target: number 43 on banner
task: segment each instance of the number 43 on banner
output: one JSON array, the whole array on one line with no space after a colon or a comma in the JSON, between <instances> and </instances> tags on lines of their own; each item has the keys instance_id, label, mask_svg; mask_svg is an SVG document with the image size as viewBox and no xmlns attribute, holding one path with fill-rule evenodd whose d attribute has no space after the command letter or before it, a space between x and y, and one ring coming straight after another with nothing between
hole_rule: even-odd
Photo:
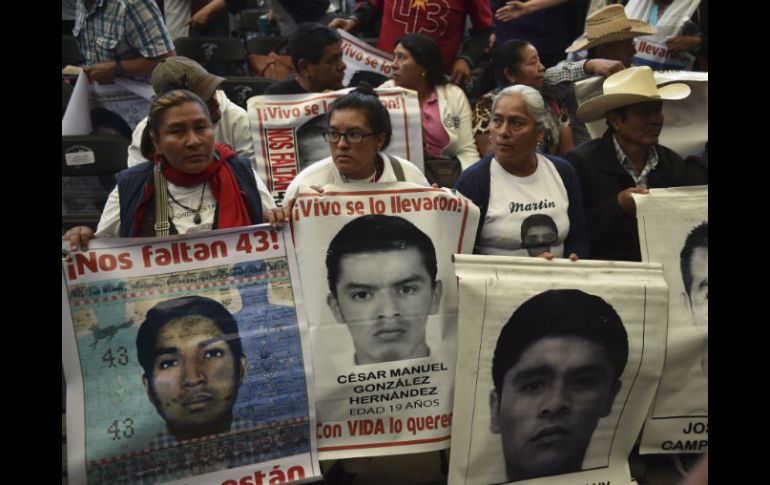
<instances>
[{"instance_id":1,"label":"number 43 on banner","mask_svg":"<svg viewBox=\"0 0 770 485\"><path fill-rule=\"evenodd\" d=\"M252 234L245 233L240 236L236 245L236 250L247 253L260 252L270 249L272 242L272 249L279 249L277 233L271 229L266 229L253 232Z\"/></svg>"}]
</instances>

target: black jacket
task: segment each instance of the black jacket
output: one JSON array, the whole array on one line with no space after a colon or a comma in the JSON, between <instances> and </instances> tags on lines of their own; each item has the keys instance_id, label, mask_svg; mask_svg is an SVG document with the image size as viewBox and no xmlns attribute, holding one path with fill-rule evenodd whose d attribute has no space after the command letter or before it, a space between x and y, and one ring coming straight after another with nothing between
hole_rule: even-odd
<instances>
[{"instance_id":1,"label":"black jacket","mask_svg":"<svg viewBox=\"0 0 770 485\"><path fill-rule=\"evenodd\" d=\"M637 223L637 219L624 213L617 202L618 193L635 185L634 181L622 166L617 158L612 139L612 135L608 130L601 138L592 140L573 149L565 157L576 169L581 186L591 244L591 259L637 261L641 261L641 256ZM708 184L707 174L702 165L694 163L686 163L678 154L661 145L655 145L659 161L655 169L649 173L647 180L648 188L662 188Z\"/></svg>"}]
</instances>

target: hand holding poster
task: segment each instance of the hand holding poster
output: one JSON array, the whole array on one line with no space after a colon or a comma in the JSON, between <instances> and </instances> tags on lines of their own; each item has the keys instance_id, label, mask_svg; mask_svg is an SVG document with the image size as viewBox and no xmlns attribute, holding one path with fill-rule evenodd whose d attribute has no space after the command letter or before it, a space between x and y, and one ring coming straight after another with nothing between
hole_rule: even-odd
<instances>
[{"instance_id":1,"label":"hand holding poster","mask_svg":"<svg viewBox=\"0 0 770 485\"><path fill-rule=\"evenodd\" d=\"M665 366L658 391L643 431L639 453L702 453L708 451L708 186L681 188L651 189L648 195L634 195L643 261L662 262L669 289L669 312Z\"/></svg>"},{"instance_id":2,"label":"hand holding poster","mask_svg":"<svg viewBox=\"0 0 770 485\"><path fill-rule=\"evenodd\" d=\"M297 272L290 239L266 225L165 238L92 240L88 252L74 252L63 264L62 299L62 355L67 384L68 471L70 483L172 483L224 485L282 483L320 475L313 432L315 421L306 333L301 292L295 282Z\"/></svg>"},{"instance_id":3,"label":"hand holding poster","mask_svg":"<svg viewBox=\"0 0 770 485\"><path fill-rule=\"evenodd\" d=\"M315 373L314 378L318 417L317 434L321 459L415 453L448 448L451 429L456 340L457 289L451 266L451 254L471 251L479 215L478 209L465 198L440 189L422 187L409 183L357 184L358 191L352 187L327 186L324 193L300 192L293 209L292 224L308 312Z\"/></svg>"},{"instance_id":4,"label":"hand holding poster","mask_svg":"<svg viewBox=\"0 0 770 485\"><path fill-rule=\"evenodd\" d=\"M460 304L455 402L449 484L488 484L508 482L563 484L604 483L630 483L627 459L647 413L663 364L668 293L660 264L560 260L547 261L540 258L455 255L455 269L460 281ZM529 479L548 476L547 481Z\"/></svg>"},{"instance_id":5,"label":"hand holding poster","mask_svg":"<svg viewBox=\"0 0 770 485\"><path fill-rule=\"evenodd\" d=\"M340 91L299 95L269 95L252 97L248 101L248 111L255 151L257 170L278 204L282 201L284 192L297 173L314 162L329 157L331 153L328 143L321 137L329 125L328 107L333 101L351 90L347 89ZM377 89L380 99L389 112L392 128L391 142L387 149L388 153L404 158L423 170L422 135L419 106L416 92L397 88Z\"/></svg>"}]
</instances>

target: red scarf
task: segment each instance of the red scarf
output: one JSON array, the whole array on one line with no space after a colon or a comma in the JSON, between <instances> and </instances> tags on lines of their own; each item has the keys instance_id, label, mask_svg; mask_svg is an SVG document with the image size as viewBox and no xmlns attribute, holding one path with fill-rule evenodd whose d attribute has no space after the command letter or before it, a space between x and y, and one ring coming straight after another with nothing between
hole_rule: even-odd
<instances>
[{"instance_id":1,"label":"red scarf","mask_svg":"<svg viewBox=\"0 0 770 485\"><path fill-rule=\"evenodd\" d=\"M248 209L236 179L230 167L225 161L230 158L239 155L226 145L222 144L215 144L215 151L219 156L214 158L211 163L203 172L196 174L191 174L179 171L171 167L167 162L162 165L162 172L165 178L173 184L188 187L201 184L205 181L209 181L214 197L217 202L218 215L217 228L230 228L247 226L252 224ZM155 163L160 162L160 157L156 157Z\"/></svg>"}]
</instances>

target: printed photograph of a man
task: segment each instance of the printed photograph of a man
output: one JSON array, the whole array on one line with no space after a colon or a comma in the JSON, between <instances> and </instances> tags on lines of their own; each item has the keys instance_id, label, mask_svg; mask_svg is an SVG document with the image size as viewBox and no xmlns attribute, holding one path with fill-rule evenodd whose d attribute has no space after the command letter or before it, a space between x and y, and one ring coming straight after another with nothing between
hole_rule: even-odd
<instances>
[{"instance_id":1,"label":"printed photograph of a man","mask_svg":"<svg viewBox=\"0 0 770 485\"><path fill-rule=\"evenodd\" d=\"M323 133L329 129L329 113L322 113L308 120L296 130L298 165L300 171L318 161L329 157L331 154L328 143L323 139Z\"/></svg>"},{"instance_id":2,"label":"printed photograph of a man","mask_svg":"<svg viewBox=\"0 0 770 485\"><path fill-rule=\"evenodd\" d=\"M602 298L574 289L557 289L537 294L517 308L502 329L493 354L492 373L494 388L490 394L491 432L501 435L507 480L513 481L580 471L587 449L600 418L608 416L621 386L620 378L628 359L629 346L627 333L617 312Z\"/></svg>"},{"instance_id":3,"label":"printed photograph of a man","mask_svg":"<svg viewBox=\"0 0 770 485\"><path fill-rule=\"evenodd\" d=\"M521 234L522 248L527 250L529 257L535 257L545 252L550 252L552 246L558 239L558 229L553 219L549 216L545 214L533 214L524 219L521 226Z\"/></svg>"},{"instance_id":4,"label":"printed photograph of a man","mask_svg":"<svg viewBox=\"0 0 770 485\"><path fill-rule=\"evenodd\" d=\"M142 379L150 400L166 423L166 429L157 436L151 446L166 445L178 441L248 428L239 424L241 420L234 420L232 410L240 387L245 377L246 362L236 321L227 309L215 300L199 296L186 296L163 301L150 309L139 329L136 340L138 360L144 371Z\"/></svg>"},{"instance_id":5,"label":"printed photograph of a man","mask_svg":"<svg viewBox=\"0 0 770 485\"><path fill-rule=\"evenodd\" d=\"M347 325L355 348L355 364L360 365L426 357L431 354L426 339L426 326L429 314L437 313L442 293L442 282L436 278L437 272L436 252L432 240L412 223L400 217L383 215L365 215L348 222L333 238L327 251L326 259L327 277L330 293L327 298L327 303L337 322Z\"/></svg>"},{"instance_id":6,"label":"printed photograph of a man","mask_svg":"<svg viewBox=\"0 0 770 485\"><path fill-rule=\"evenodd\" d=\"M685 241L684 246L680 254L680 267L688 305L691 311L695 325L708 331L708 222L706 221L695 227L688 235ZM701 359L701 366L705 375L708 375L708 348L706 348Z\"/></svg>"}]
</instances>

